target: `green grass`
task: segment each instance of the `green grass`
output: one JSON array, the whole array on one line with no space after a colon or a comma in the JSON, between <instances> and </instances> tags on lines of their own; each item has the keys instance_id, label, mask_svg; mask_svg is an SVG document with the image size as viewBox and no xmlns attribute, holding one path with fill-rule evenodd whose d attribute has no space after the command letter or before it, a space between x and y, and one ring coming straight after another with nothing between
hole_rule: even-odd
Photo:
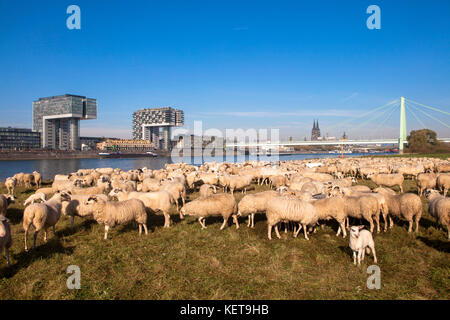
<instances>
[{"instance_id":1,"label":"green grass","mask_svg":"<svg viewBox=\"0 0 450 320\"><path fill-rule=\"evenodd\" d=\"M120 226L113 228L107 241L103 240L103 227L90 220L75 219L75 231L69 229L69 219L64 217L58 222L56 237L50 232L48 243L43 243L43 234L39 235L36 249L24 253L22 225L23 201L32 191L18 188L19 202L8 209L7 215L12 224L13 240L11 259L12 266L8 269L4 258L0 256L0 299L7 299L450 299L450 245L446 239L447 233L426 213L426 200L419 235L407 234L407 223L396 221L395 227L388 232L374 235L379 265L381 269L381 290L370 290L366 288L367 275L365 270L373 261L372 255L367 256L361 267L354 266L347 240L335 236L336 224L330 223L310 236L310 242L301 237L294 239L290 233L281 232L282 239L267 240L266 224L264 215L257 215L255 219L255 229L247 229L246 220L240 218L241 226L237 231L231 224L220 232L221 219L207 218L207 229L202 231L196 219L188 217L181 222L173 207L173 226L169 229L163 229L163 216L149 216L149 235L139 237L137 230L130 226ZM67 275L66 270L69 265L78 265L81 270L81 290L70 290L66 288ZM406 191L416 192L415 183L406 179L404 186ZM240 193L235 193L237 201L243 197ZM198 194L189 194L189 200L194 199ZM258 186L254 192L268 189ZM370 181L359 182L373 186ZM0 193L6 192L2 186Z\"/></svg>"},{"instance_id":2,"label":"green grass","mask_svg":"<svg viewBox=\"0 0 450 320\"><path fill-rule=\"evenodd\" d=\"M450 153L405 153L403 154L383 155L378 155L362 156L364 159L364 157L377 158L392 158L390 157L399 158L422 158L426 157L431 158L438 158L444 160L450 158Z\"/></svg>"}]
</instances>

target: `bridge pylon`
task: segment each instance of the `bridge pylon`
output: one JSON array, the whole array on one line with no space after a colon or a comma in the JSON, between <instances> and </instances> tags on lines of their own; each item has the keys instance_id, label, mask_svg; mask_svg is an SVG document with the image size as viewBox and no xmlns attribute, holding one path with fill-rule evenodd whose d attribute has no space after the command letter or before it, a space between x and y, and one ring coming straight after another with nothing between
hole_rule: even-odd
<instances>
[{"instance_id":1,"label":"bridge pylon","mask_svg":"<svg viewBox=\"0 0 450 320\"><path fill-rule=\"evenodd\" d=\"M402 95L401 99L400 112L400 125L399 146L399 153L403 153L404 147L404 141L405 141L407 137L406 120L405 101L405 99Z\"/></svg>"}]
</instances>

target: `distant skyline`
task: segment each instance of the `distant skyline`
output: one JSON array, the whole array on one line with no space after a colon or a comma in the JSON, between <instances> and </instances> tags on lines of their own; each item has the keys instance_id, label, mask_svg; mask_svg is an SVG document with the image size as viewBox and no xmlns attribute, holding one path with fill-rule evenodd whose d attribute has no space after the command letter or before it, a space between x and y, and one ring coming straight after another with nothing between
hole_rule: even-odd
<instances>
[{"instance_id":1,"label":"distant skyline","mask_svg":"<svg viewBox=\"0 0 450 320\"><path fill-rule=\"evenodd\" d=\"M404 0L388 1L182 1L44 1L0 0L0 96L0 126L32 127L32 101L45 97L69 93L98 99L98 119L82 122L81 136L132 137L132 113L138 109L169 106L184 110L185 128L192 129L194 120L203 121L203 128L244 128L279 128L281 138L310 139L314 119L318 119L322 135L341 136L345 131L350 138L398 138L399 112L393 113L380 131L375 129L383 118L361 126L344 125L335 127L338 123L404 96L412 100L450 112L450 1L443 0L419 1ZM66 27L67 7L74 4L81 8L81 30L70 30ZM366 8L374 3L381 8L381 30L368 30ZM450 128L416 113L427 127L436 131L440 137L450 137ZM421 124L411 113L407 115L408 131L421 128ZM450 126L450 116L426 110L433 116Z\"/></svg>"}]
</instances>

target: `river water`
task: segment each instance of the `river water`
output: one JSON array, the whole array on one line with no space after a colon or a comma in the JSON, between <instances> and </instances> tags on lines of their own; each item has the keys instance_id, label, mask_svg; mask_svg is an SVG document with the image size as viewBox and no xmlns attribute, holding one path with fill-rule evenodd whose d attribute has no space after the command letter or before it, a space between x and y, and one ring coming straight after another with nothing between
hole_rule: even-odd
<instances>
[{"instance_id":1,"label":"river water","mask_svg":"<svg viewBox=\"0 0 450 320\"><path fill-rule=\"evenodd\" d=\"M236 156L226 160L222 157L214 157L178 158L174 161L169 157L143 158L145 157L131 158L73 159L56 159L5 161L0 161L0 180L4 181L7 177L11 177L16 173L21 172L30 173L34 171L40 172L44 180L51 179L57 174L66 174L77 171L79 169L100 168L104 167L119 168L126 170L135 169L145 167L152 169L158 169L163 168L166 163L180 162L184 162L197 165L207 162L213 162L211 161L221 162L225 160L228 162L243 162L247 160L258 160L256 156ZM282 160L281 161L306 159L313 158L328 158L337 157L337 154L323 154L315 153L313 154L279 155L278 157L269 157L259 158L259 160L270 161ZM371 155L366 153L345 154L346 157L352 157L364 155ZM387 153L377 153L378 155Z\"/></svg>"}]
</instances>

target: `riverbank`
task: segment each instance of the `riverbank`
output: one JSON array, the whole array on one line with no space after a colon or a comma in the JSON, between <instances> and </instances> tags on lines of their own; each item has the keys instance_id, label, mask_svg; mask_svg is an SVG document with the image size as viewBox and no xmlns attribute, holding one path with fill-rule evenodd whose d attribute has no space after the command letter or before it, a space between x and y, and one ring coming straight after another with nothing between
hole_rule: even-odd
<instances>
[{"instance_id":1,"label":"riverbank","mask_svg":"<svg viewBox=\"0 0 450 320\"><path fill-rule=\"evenodd\" d=\"M31 160L53 160L76 159L102 159L107 157L99 155L100 150L88 151L72 151L54 150L50 151L46 150L37 150L33 151L0 151L0 161L8 161ZM122 158L151 157L144 152L140 153L136 152L121 152L121 154L114 157L118 158ZM168 156L170 153L162 151L157 151L158 156Z\"/></svg>"},{"instance_id":2,"label":"riverbank","mask_svg":"<svg viewBox=\"0 0 450 320\"><path fill-rule=\"evenodd\" d=\"M408 158L425 158L423 157L432 158L438 158L443 160L450 159L450 153L427 153L429 154L420 153L414 154L416 153L406 153L402 154L397 154L385 155L387 154L381 155L372 155L362 156L365 157L373 157L382 158L387 157Z\"/></svg>"}]
</instances>

